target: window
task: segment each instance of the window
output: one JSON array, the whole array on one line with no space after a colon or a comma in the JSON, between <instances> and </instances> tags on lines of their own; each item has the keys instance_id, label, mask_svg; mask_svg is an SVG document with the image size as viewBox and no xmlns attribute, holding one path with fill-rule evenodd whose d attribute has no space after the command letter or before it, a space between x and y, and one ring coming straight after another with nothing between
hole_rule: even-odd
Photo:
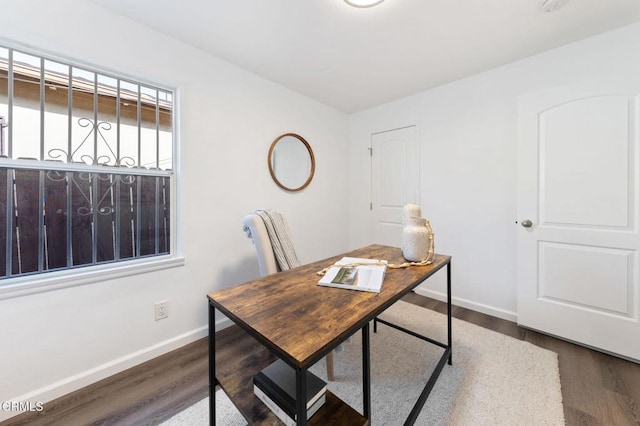
<instances>
[{"instance_id":1,"label":"window","mask_svg":"<svg viewBox=\"0 0 640 426\"><path fill-rule=\"evenodd\" d=\"M173 91L8 47L0 47L0 280L19 276L170 254L171 228L170 224L171 186L173 175Z\"/></svg>"}]
</instances>

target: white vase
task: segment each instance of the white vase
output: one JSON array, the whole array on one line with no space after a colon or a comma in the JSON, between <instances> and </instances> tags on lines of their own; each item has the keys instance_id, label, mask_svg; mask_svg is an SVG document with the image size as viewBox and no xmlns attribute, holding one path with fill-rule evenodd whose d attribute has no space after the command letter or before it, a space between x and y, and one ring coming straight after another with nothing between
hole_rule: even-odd
<instances>
[{"instance_id":1,"label":"white vase","mask_svg":"<svg viewBox=\"0 0 640 426\"><path fill-rule=\"evenodd\" d=\"M405 259L414 262L420 262L426 260L429 255L429 233L426 224L426 219L421 217L410 217L405 219L407 220L402 232L402 252Z\"/></svg>"}]
</instances>

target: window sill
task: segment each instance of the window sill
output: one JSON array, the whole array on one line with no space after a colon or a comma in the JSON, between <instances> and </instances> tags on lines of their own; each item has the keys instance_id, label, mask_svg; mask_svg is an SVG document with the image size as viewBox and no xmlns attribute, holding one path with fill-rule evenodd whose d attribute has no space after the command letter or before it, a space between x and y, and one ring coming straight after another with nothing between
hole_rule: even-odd
<instances>
[{"instance_id":1,"label":"window sill","mask_svg":"<svg viewBox=\"0 0 640 426\"><path fill-rule=\"evenodd\" d=\"M172 257L168 255L166 256L143 259L78 268L73 270L66 270L0 280L0 300L7 299L88 284L96 282L109 280L171 268L185 266L185 257Z\"/></svg>"}]
</instances>

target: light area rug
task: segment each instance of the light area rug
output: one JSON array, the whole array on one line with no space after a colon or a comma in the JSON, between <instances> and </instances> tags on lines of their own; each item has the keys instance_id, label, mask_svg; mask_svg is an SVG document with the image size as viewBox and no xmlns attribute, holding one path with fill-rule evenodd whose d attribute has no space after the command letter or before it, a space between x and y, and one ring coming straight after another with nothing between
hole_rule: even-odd
<instances>
[{"instance_id":1,"label":"light area rug","mask_svg":"<svg viewBox=\"0 0 640 426\"><path fill-rule=\"evenodd\" d=\"M446 365L436 383L417 420L416 425L565 425L564 420L557 354L529 343L506 336L460 320L453 319L453 366ZM442 353L442 349L379 323L377 333L371 333L371 371L372 425L402 425ZM329 389L354 408L362 412L361 339L358 332L334 359L335 380L329 383ZM446 342L446 317L433 311L400 301L387 310L381 317L442 342ZM208 399L206 398L166 421L165 426L208 424ZM223 392L216 393L217 423L226 426L244 426L246 422ZM314 373L326 380L326 369L323 359L311 368Z\"/></svg>"}]
</instances>

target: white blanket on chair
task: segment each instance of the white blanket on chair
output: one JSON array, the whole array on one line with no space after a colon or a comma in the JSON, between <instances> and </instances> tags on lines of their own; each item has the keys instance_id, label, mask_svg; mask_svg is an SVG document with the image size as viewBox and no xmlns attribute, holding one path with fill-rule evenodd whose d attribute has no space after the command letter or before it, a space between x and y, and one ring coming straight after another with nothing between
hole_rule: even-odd
<instances>
[{"instance_id":1,"label":"white blanket on chair","mask_svg":"<svg viewBox=\"0 0 640 426\"><path fill-rule=\"evenodd\" d=\"M281 271L285 271L301 265L295 252L287 224L282 215L278 212L271 210L256 210L255 214L259 215L263 220L269 236L276 260Z\"/></svg>"}]
</instances>

